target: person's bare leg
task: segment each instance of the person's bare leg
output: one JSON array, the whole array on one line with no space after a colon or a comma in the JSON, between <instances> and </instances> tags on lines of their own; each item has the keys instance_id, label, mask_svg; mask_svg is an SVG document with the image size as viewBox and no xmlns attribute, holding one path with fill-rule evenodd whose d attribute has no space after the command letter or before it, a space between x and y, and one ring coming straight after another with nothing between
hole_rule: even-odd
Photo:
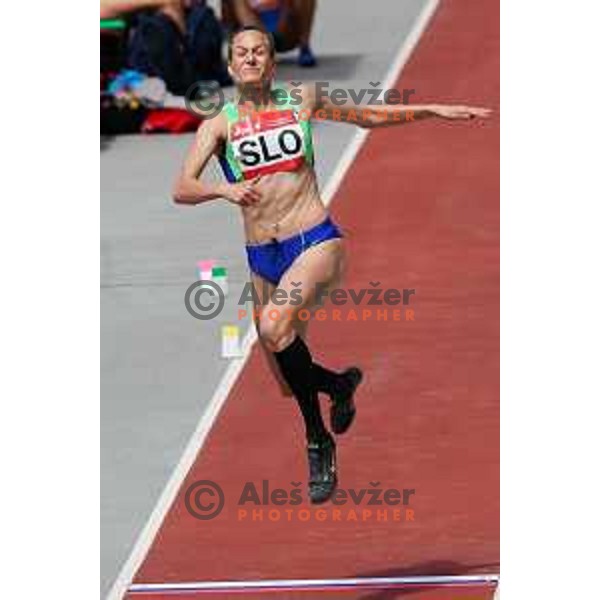
<instances>
[{"instance_id":1,"label":"person's bare leg","mask_svg":"<svg viewBox=\"0 0 600 600\"><path fill-rule=\"evenodd\" d=\"M298 42L300 46L310 46L310 41L316 9L316 0L291 0L294 8L295 15L298 20Z\"/></svg>"},{"instance_id":2,"label":"person's bare leg","mask_svg":"<svg viewBox=\"0 0 600 600\"><path fill-rule=\"evenodd\" d=\"M288 0L291 6L291 11L293 15L294 31L295 38L294 43L298 46L299 50L298 62L300 66L307 67L311 67L316 66L317 62L310 45L310 41L316 8L316 0Z\"/></svg>"},{"instance_id":3,"label":"person's bare leg","mask_svg":"<svg viewBox=\"0 0 600 600\"><path fill-rule=\"evenodd\" d=\"M162 0L101 0L100 5L100 18L105 19L114 18L122 16L128 13L147 8L159 8L162 4Z\"/></svg>"},{"instance_id":4,"label":"person's bare leg","mask_svg":"<svg viewBox=\"0 0 600 600\"><path fill-rule=\"evenodd\" d=\"M333 239L309 248L295 261L282 278L277 288L287 293L287 301L280 300L276 303L270 300L264 308L259 320L260 332L267 348L272 352L282 351L298 334L296 327L304 328L307 326L299 324L304 322L298 318L301 310L312 310L315 304L316 284L330 286L332 282L338 282L343 266L343 248L339 239ZM296 302L299 290L301 302Z\"/></svg>"},{"instance_id":5,"label":"person's bare leg","mask_svg":"<svg viewBox=\"0 0 600 600\"><path fill-rule=\"evenodd\" d=\"M237 26L237 24L235 16L231 2L231 0L221 0L221 20L224 26L230 30L234 30Z\"/></svg>"},{"instance_id":6,"label":"person's bare leg","mask_svg":"<svg viewBox=\"0 0 600 600\"><path fill-rule=\"evenodd\" d=\"M232 11L236 21L237 26L261 26L262 23L259 17L249 4L247 0L229 0Z\"/></svg>"},{"instance_id":7,"label":"person's bare leg","mask_svg":"<svg viewBox=\"0 0 600 600\"><path fill-rule=\"evenodd\" d=\"M139 10L154 9L163 13L173 20L181 31L185 31L185 18L183 0L101 0L100 5L100 17L106 19L120 17Z\"/></svg>"},{"instance_id":8,"label":"person's bare leg","mask_svg":"<svg viewBox=\"0 0 600 600\"><path fill-rule=\"evenodd\" d=\"M171 19L177 26L182 33L185 33L186 29L185 8L182 0L164 0L163 5L159 10L161 12Z\"/></svg>"}]
</instances>

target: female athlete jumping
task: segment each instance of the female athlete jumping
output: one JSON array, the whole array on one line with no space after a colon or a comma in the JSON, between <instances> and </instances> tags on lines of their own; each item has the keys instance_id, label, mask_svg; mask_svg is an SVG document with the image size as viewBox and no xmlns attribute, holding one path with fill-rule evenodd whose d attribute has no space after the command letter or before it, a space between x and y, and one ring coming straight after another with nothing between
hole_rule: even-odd
<instances>
[{"instance_id":1,"label":"female athlete jumping","mask_svg":"<svg viewBox=\"0 0 600 600\"><path fill-rule=\"evenodd\" d=\"M317 98L314 89L302 87L299 95L284 96L272 87L275 71L273 38L264 30L252 25L235 32L229 40L229 71L237 86L237 98L224 106L220 114L200 126L174 189L174 202L194 205L215 199L224 198L241 207L247 241L246 249L253 283L257 292L256 307L260 309L265 290L269 301L264 305L256 324L274 374L286 395L291 392L297 401L304 420L307 442L309 469L309 496L312 503L320 503L330 498L337 484L335 443L322 418L318 395L321 390L331 398L330 423L333 433L340 434L347 430L355 416L354 393L362 378L362 372L355 366L342 373L336 373L314 362L305 340L306 324L297 318L300 310L314 308L316 286L333 286L340 280L344 260L342 234L330 217L320 197L313 165L313 148L309 115L339 122L354 122L363 128L404 123L422 118L467 119L487 116L489 110L464 106L420 105L393 105L375 106L333 103L327 98ZM212 154L218 157L228 182L211 185L199 178ZM272 319L273 314L289 315L285 318Z\"/></svg>"}]
</instances>

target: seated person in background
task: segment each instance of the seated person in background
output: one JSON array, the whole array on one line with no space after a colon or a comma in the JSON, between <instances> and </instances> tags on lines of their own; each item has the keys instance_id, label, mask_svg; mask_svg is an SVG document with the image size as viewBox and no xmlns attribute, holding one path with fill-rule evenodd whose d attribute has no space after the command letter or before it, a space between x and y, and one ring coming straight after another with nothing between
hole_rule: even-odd
<instances>
[{"instance_id":1,"label":"seated person in background","mask_svg":"<svg viewBox=\"0 0 600 600\"><path fill-rule=\"evenodd\" d=\"M204 80L216 81L219 85L230 85L231 81L223 56L223 30L211 7L203 0L101 0L101 18L112 18L132 14L131 28L128 33L125 64L128 69L162 79L171 93L183 97L194 83Z\"/></svg>"},{"instance_id":2,"label":"seated person in background","mask_svg":"<svg viewBox=\"0 0 600 600\"><path fill-rule=\"evenodd\" d=\"M298 65L305 67L311 67L316 65L316 60L310 47L310 38L316 6L316 0L222 0L222 13L224 22L234 28L251 25L257 25L265 28L274 35L276 52L285 52L299 48Z\"/></svg>"}]
</instances>

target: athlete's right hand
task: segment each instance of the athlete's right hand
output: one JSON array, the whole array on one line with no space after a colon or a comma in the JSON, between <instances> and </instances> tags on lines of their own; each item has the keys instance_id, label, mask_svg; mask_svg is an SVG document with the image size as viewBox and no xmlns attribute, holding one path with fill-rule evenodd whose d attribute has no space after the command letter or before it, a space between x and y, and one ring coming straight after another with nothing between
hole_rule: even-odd
<instances>
[{"instance_id":1,"label":"athlete's right hand","mask_svg":"<svg viewBox=\"0 0 600 600\"><path fill-rule=\"evenodd\" d=\"M257 190L256 185L262 180L260 175L253 179L230 185L227 191L227 199L236 204L243 206L251 206L257 204L261 199L261 193Z\"/></svg>"}]
</instances>

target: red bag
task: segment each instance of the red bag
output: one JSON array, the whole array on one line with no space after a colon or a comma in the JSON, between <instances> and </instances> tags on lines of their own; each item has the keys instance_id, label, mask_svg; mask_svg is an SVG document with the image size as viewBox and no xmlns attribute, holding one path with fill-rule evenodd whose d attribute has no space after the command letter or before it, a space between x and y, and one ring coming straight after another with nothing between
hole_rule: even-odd
<instances>
[{"instance_id":1,"label":"red bag","mask_svg":"<svg viewBox=\"0 0 600 600\"><path fill-rule=\"evenodd\" d=\"M180 133L195 132L200 124L201 120L184 109L172 108L163 108L159 109L150 109L142 127L142 133Z\"/></svg>"}]
</instances>

